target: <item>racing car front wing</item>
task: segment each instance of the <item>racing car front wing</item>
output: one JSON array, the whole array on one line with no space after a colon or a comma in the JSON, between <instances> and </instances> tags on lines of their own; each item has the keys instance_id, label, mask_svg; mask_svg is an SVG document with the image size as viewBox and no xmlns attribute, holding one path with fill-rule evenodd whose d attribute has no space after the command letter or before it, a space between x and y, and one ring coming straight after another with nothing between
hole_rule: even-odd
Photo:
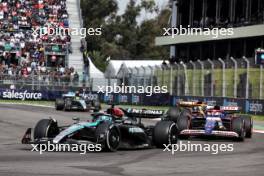
<instances>
[{"instance_id":1,"label":"racing car front wing","mask_svg":"<svg viewBox=\"0 0 264 176\"><path fill-rule=\"evenodd\" d=\"M197 130L191 129L187 129L180 132L181 135L198 136L214 136L229 137L239 137L239 136L236 132L230 131L224 131L214 130L210 133L206 133L205 130Z\"/></svg>"}]
</instances>

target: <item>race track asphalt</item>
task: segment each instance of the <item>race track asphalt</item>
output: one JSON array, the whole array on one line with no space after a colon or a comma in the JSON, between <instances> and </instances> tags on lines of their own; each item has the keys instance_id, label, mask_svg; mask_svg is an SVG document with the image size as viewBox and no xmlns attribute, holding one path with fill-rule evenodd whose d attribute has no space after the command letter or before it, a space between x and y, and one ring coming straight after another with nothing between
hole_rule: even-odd
<instances>
[{"instance_id":1,"label":"race track asphalt","mask_svg":"<svg viewBox=\"0 0 264 176\"><path fill-rule=\"evenodd\" d=\"M234 152L220 152L216 155L206 152L176 152L173 156L170 152L166 152L161 149L135 150L122 150L114 153L94 152L90 152L84 155L74 152L70 153L62 152L48 152L41 155L37 152L31 152L31 145L24 145L20 144L21 138L28 127L33 127L37 121L43 118L53 117L57 119L60 125L65 124L72 123L72 117L78 117L85 119L90 115L86 112L59 112L52 108L17 105L0 105L0 175L9 176L26 176L41 175L39 176L54 175L72 176L76 175L103 176L107 175L126 176L165 176L169 175L190 176L260 176L264 176L264 134L255 133L252 139L246 139L246 141L241 143L228 140L189 139L191 143L199 144L203 144L207 143L211 145L223 143L228 144L234 143ZM153 121L148 121L145 123L156 123Z\"/></svg>"}]
</instances>

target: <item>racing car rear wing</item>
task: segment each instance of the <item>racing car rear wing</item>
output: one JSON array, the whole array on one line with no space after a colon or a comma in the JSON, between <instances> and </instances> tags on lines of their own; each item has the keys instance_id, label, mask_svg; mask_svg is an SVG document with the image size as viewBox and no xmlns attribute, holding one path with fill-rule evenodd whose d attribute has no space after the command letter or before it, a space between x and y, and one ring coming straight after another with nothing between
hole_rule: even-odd
<instances>
[{"instance_id":1,"label":"racing car rear wing","mask_svg":"<svg viewBox=\"0 0 264 176\"><path fill-rule=\"evenodd\" d=\"M202 102L187 101L182 101L177 104L181 107L187 107L202 106L206 106L206 103Z\"/></svg>"},{"instance_id":2,"label":"racing car rear wing","mask_svg":"<svg viewBox=\"0 0 264 176\"><path fill-rule=\"evenodd\" d=\"M220 110L221 110L228 113L236 113L240 112L241 108L237 106L220 106Z\"/></svg>"},{"instance_id":3,"label":"racing car rear wing","mask_svg":"<svg viewBox=\"0 0 264 176\"><path fill-rule=\"evenodd\" d=\"M157 110L143 109L132 109L134 108L130 109L131 108L127 109L126 108L125 112L128 117L141 118L160 118L164 115L165 111L161 110Z\"/></svg>"}]
</instances>

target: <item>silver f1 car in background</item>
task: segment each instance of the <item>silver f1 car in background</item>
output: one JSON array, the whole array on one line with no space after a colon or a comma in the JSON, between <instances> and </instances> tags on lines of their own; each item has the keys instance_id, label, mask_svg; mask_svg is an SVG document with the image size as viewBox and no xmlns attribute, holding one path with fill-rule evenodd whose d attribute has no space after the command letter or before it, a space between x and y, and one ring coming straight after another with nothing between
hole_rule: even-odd
<instances>
[{"instance_id":1,"label":"silver f1 car in background","mask_svg":"<svg viewBox=\"0 0 264 176\"><path fill-rule=\"evenodd\" d=\"M78 93L71 92L66 93L68 94L63 94L61 98L56 99L55 105L55 109L58 110L63 110L68 111L75 110L84 111L88 111L92 110L95 112L96 112L100 111L101 107L101 105L98 99L98 97L94 98L95 97L83 94L81 95L77 92Z\"/></svg>"}]
</instances>

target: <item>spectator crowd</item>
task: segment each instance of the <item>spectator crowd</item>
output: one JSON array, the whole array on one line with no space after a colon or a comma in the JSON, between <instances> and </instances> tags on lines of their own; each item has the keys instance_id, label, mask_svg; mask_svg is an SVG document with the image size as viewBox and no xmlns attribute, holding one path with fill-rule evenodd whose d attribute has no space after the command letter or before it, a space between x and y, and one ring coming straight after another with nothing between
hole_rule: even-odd
<instances>
[{"instance_id":1,"label":"spectator crowd","mask_svg":"<svg viewBox=\"0 0 264 176\"><path fill-rule=\"evenodd\" d=\"M77 74L74 70L74 68L67 68L65 64L65 59L68 53L70 53L71 37L67 33L64 35L41 35L33 32L37 29L44 30L50 28L69 28L68 15L66 8L66 0L0 0L0 78L7 77L12 77L18 79L22 78L25 79L35 76L42 76L47 75L53 77L50 79L57 79L61 78L67 80Z\"/></svg>"}]
</instances>

